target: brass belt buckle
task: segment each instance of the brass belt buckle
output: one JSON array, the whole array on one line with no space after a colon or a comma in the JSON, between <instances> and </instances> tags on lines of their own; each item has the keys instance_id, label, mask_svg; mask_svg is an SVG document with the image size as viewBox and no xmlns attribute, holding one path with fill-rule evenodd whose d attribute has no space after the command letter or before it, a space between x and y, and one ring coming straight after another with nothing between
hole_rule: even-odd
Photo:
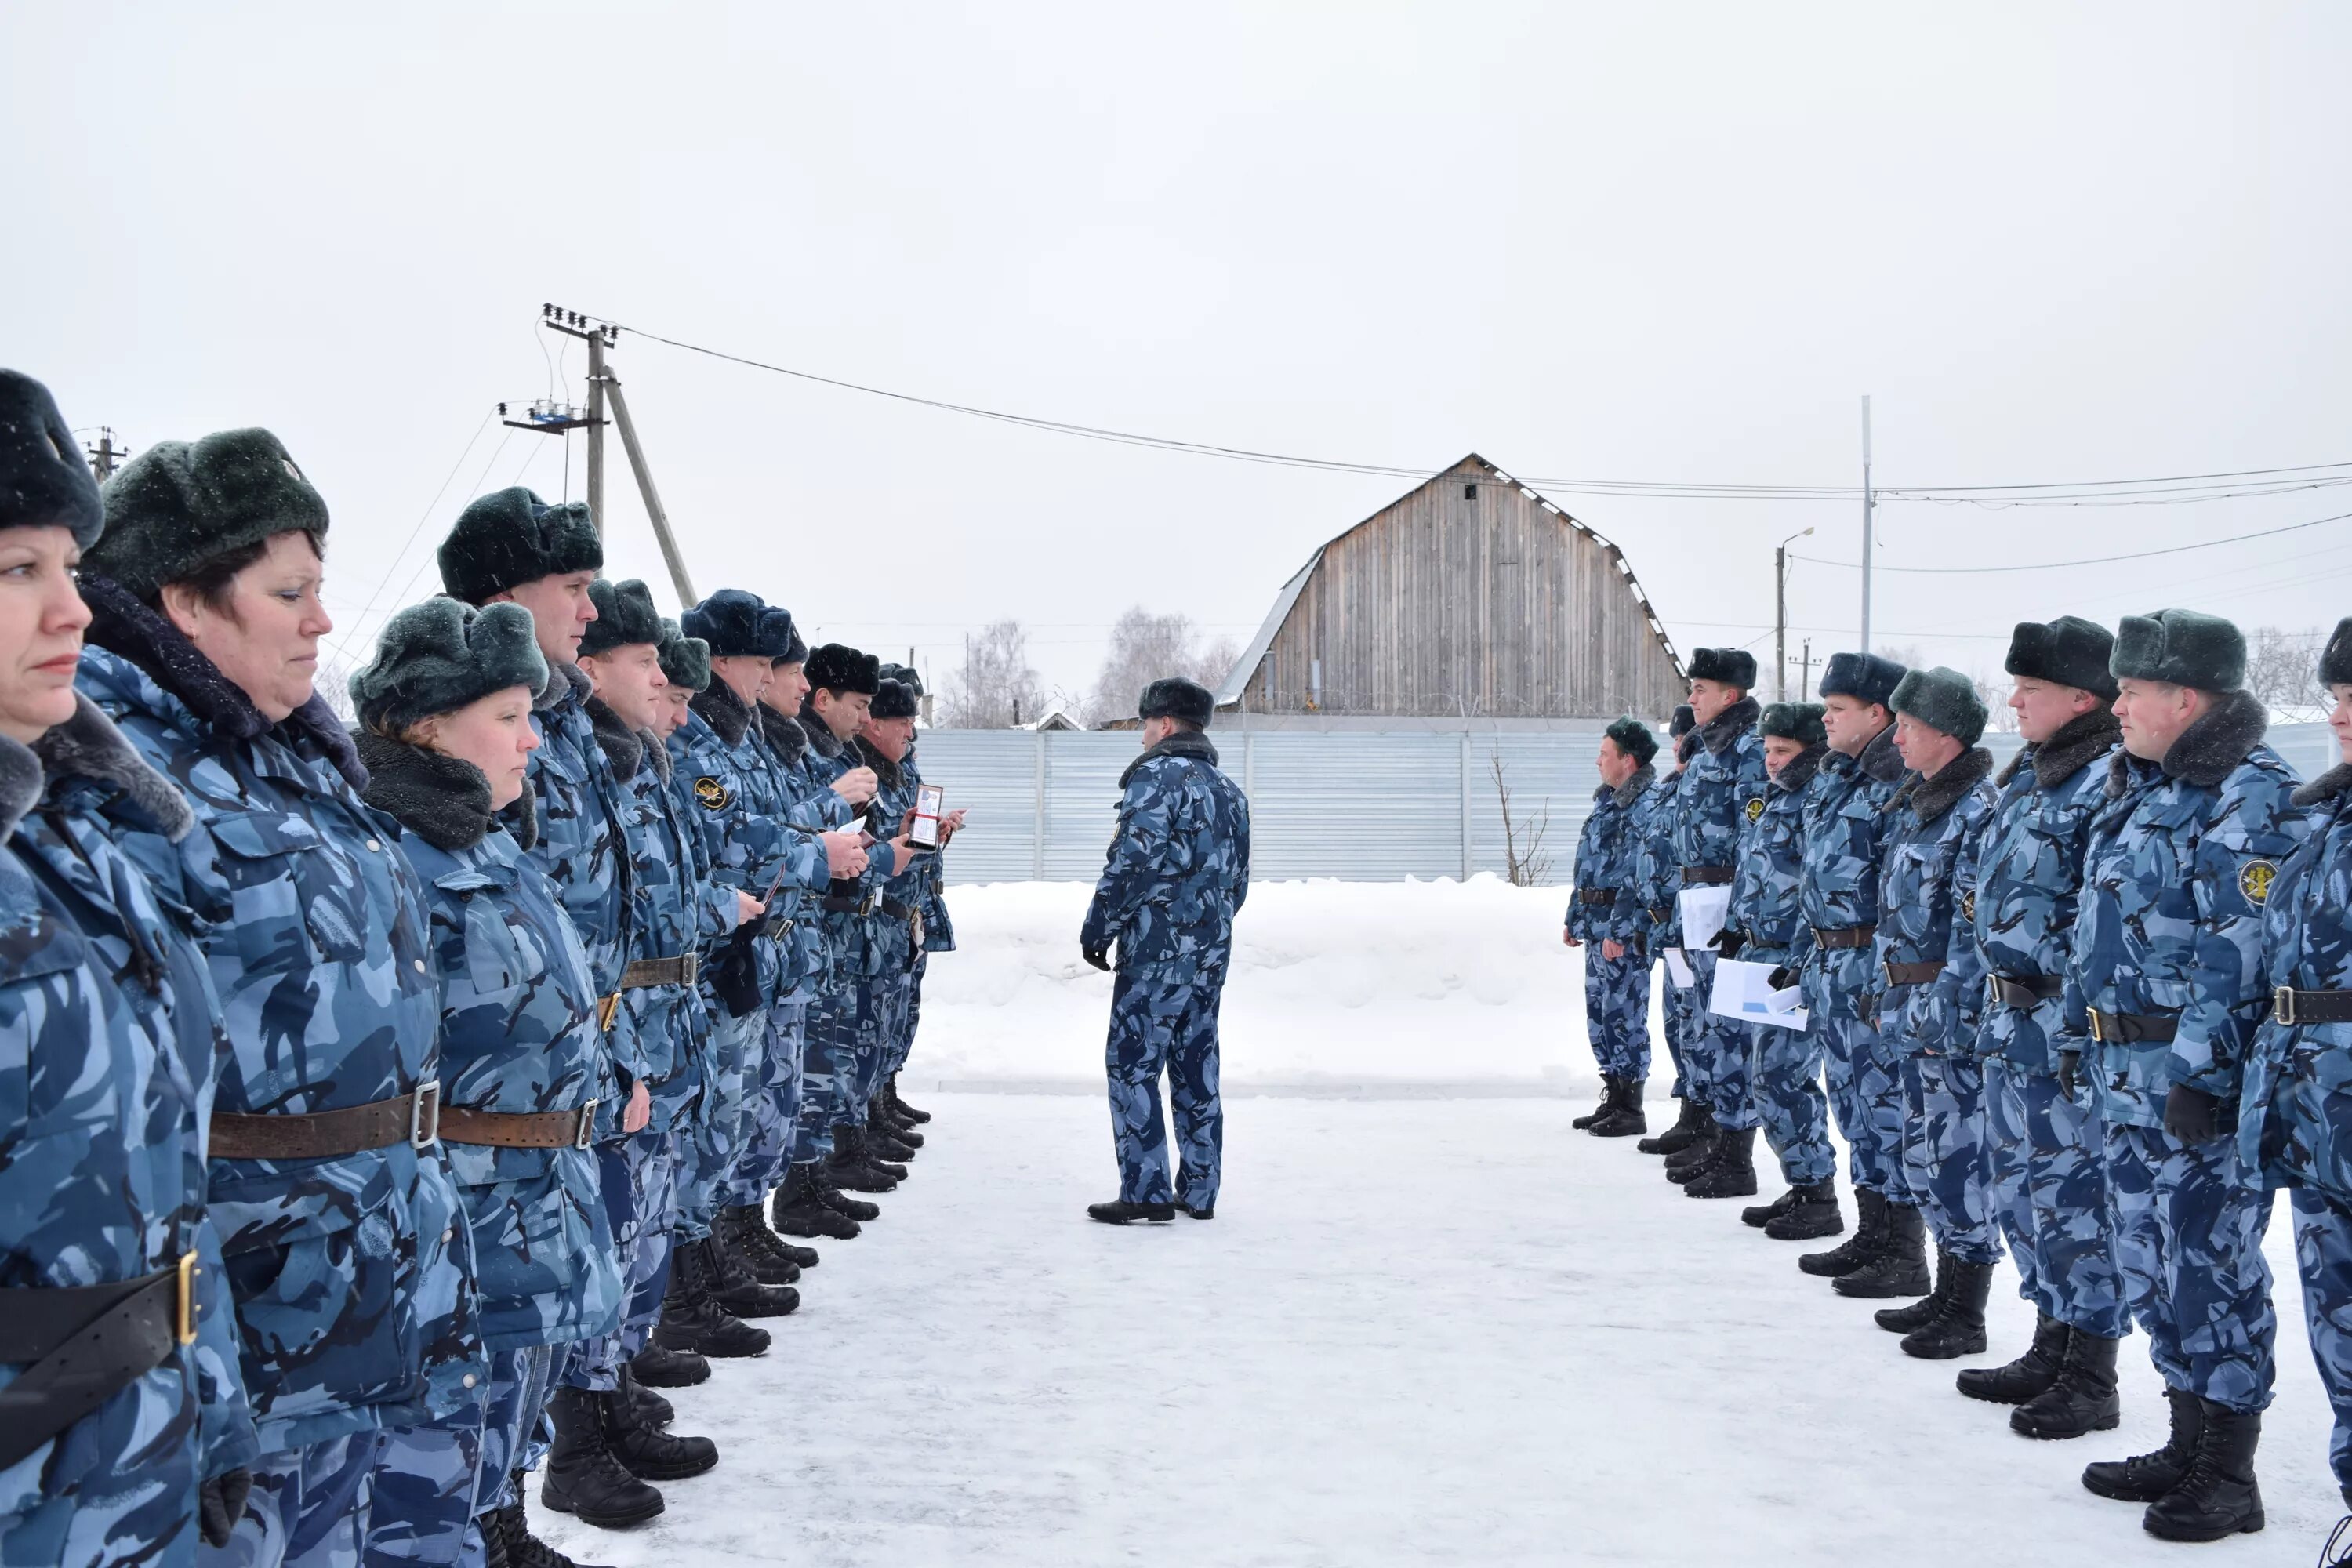
<instances>
[{"instance_id":1,"label":"brass belt buckle","mask_svg":"<svg viewBox=\"0 0 2352 1568\"><path fill-rule=\"evenodd\" d=\"M182 1255L177 1262L176 1331L177 1342L184 1347L195 1342L197 1311L194 1295L194 1281L199 1272L197 1253L192 1250Z\"/></svg>"},{"instance_id":2,"label":"brass belt buckle","mask_svg":"<svg viewBox=\"0 0 2352 1568\"><path fill-rule=\"evenodd\" d=\"M2086 1009L2089 1031L2095 1042L2106 1044L2106 1037L2104 1031L2103 1016L2099 1009Z\"/></svg>"},{"instance_id":3,"label":"brass belt buckle","mask_svg":"<svg viewBox=\"0 0 2352 1568\"><path fill-rule=\"evenodd\" d=\"M2273 1020L2282 1026L2293 1027L2295 1024L2294 996L2294 989L2290 986L2280 986L2275 989L2273 1001Z\"/></svg>"},{"instance_id":4,"label":"brass belt buckle","mask_svg":"<svg viewBox=\"0 0 2352 1568\"><path fill-rule=\"evenodd\" d=\"M580 1109L572 1145L576 1149L584 1151L591 1149L594 1113L600 1102L594 1099L591 1099Z\"/></svg>"},{"instance_id":5,"label":"brass belt buckle","mask_svg":"<svg viewBox=\"0 0 2352 1568\"><path fill-rule=\"evenodd\" d=\"M421 1151L431 1147L438 1139L438 1123L442 1087L436 1079L418 1085L412 1096L412 1110L409 1141L413 1148Z\"/></svg>"},{"instance_id":6,"label":"brass belt buckle","mask_svg":"<svg viewBox=\"0 0 2352 1568\"><path fill-rule=\"evenodd\" d=\"M2006 1005L2008 1000L2001 977L1990 973L1986 976L1987 987L1987 1005Z\"/></svg>"},{"instance_id":7,"label":"brass belt buckle","mask_svg":"<svg viewBox=\"0 0 2352 1568\"><path fill-rule=\"evenodd\" d=\"M600 1026L608 1032L613 1026L623 996L618 990L601 1000L598 1009Z\"/></svg>"}]
</instances>

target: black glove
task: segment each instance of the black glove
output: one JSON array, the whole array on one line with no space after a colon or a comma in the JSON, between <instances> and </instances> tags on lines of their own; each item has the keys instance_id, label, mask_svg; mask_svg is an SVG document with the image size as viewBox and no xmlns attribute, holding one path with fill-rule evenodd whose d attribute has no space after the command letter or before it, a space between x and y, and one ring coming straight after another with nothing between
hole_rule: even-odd
<instances>
[{"instance_id":1,"label":"black glove","mask_svg":"<svg viewBox=\"0 0 2352 1568\"><path fill-rule=\"evenodd\" d=\"M2165 1104L2164 1130L2179 1142L2193 1146L2211 1142L2224 1133L2216 1097L2185 1084L2172 1086Z\"/></svg>"},{"instance_id":2,"label":"black glove","mask_svg":"<svg viewBox=\"0 0 2352 1568\"><path fill-rule=\"evenodd\" d=\"M2058 1056L2058 1091L2071 1100L2083 1086L2083 1053L2079 1051L2059 1051Z\"/></svg>"},{"instance_id":3,"label":"black glove","mask_svg":"<svg viewBox=\"0 0 2352 1568\"><path fill-rule=\"evenodd\" d=\"M1727 929L1717 933L1712 945L1718 955L1725 958L1735 958L1744 946L1747 939L1744 931Z\"/></svg>"},{"instance_id":4,"label":"black glove","mask_svg":"<svg viewBox=\"0 0 2352 1568\"><path fill-rule=\"evenodd\" d=\"M203 1481L200 1490L200 1534L206 1544L216 1549L228 1547L234 1528L245 1512L252 1479L249 1471L240 1467Z\"/></svg>"},{"instance_id":5,"label":"black glove","mask_svg":"<svg viewBox=\"0 0 2352 1568\"><path fill-rule=\"evenodd\" d=\"M1798 984L1801 977L1801 970L1794 966L1781 965L1773 969L1768 979L1771 988L1776 991L1784 991Z\"/></svg>"},{"instance_id":6,"label":"black glove","mask_svg":"<svg viewBox=\"0 0 2352 1568\"><path fill-rule=\"evenodd\" d=\"M1086 962L1099 970L1107 972L1111 968L1108 946L1095 945L1084 945L1081 950Z\"/></svg>"}]
</instances>

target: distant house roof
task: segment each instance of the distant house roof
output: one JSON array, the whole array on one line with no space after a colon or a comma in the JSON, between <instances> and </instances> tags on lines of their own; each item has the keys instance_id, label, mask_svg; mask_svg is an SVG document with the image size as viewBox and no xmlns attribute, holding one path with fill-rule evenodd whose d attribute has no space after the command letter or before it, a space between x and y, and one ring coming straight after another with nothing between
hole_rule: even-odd
<instances>
[{"instance_id":1,"label":"distant house roof","mask_svg":"<svg viewBox=\"0 0 2352 1568\"><path fill-rule=\"evenodd\" d=\"M1055 704L1035 721L1018 726L1024 730L1033 731L1081 731L1086 727L1069 715L1060 704Z\"/></svg>"}]
</instances>

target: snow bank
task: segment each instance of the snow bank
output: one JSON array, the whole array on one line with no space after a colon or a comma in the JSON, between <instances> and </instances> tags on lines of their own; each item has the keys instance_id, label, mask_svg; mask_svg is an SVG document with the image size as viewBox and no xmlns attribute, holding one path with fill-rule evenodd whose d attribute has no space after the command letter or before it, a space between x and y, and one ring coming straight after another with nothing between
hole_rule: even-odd
<instances>
[{"instance_id":1,"label":"snow bank","mask_svg":"<svg viewBox=\"0 0 2352 1568\"><path fill-rule=\"evenodd\" d=\"M1559 942L1565 890L1516 888L1490 875L1464 882L1345 883L1328 880L1255 884L1240 919L1222 1020L1223 1077L1227 1087L1397 1090L1456 1088L1581 1094L1598 1084L1583 1026L1580 956ZM1084 963L1076 942L1091 887L1076 883L1015 883L952 888L948 894L960 951L934 957L926 983L923 1023L908 1077L928 1083L1098 1087L1112 978Z\"/></svg>"}]
</instances>

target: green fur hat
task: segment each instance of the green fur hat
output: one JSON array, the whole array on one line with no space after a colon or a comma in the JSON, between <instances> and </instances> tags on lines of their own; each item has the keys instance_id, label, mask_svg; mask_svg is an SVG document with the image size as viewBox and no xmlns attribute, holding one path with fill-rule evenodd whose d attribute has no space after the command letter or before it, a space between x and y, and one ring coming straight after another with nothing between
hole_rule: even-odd
<instances>
[{"instance_id":1,"label":"green fur hat","mask_svg":"<svg viewBox=\"0 0 2352 1568\"><path fill-rule=\"evenodd\" d=\"M436 554L446 592L473 605L484 603L495 595L542 578L602 568L604 552L585 503L548 503L526 487L513 487L476 499L464 510Z\"/></svg>"},{"instance_id":2,"label":"green fur hat","mask_svg":"<svg viewBox=\"0 0 2352 1568\"><path fill-rule=\"evenodd\" d=\"M1892 709L1955 739L1972 748L1982 735L1989 711L1977 693L1971 679L1947 667L1937 667L1926 670L1912 670L1906 674L1892 694Z\"/></svg>"},{"instance_id":3,"label":"green fur hat","mask_svg":"<svg viewBox=\"0 0 2352 1568\"><path fill-rule=\"evenodd\" d=\"M2246 650L2243 636L2232 623L2220 616L2178 608L2158 611L2147 616L2124 616L2120 622L2108 667L2114 678L2148 680L2224 693L2242 689L2245 679Z\"/></svg>"},{"instance_id":4,"label":"green fur hat","mask_svg":"<svg viewBox=\"0 0 2352 1568\"><path fill-rule=\"evenodd\" d=\"M86 552L100 535L103 515L98 486L47 387L19 372L0 369L0 528L55 526L67 528Z\"/></svg>"},{"instance_id":5,"label":"green fur hat","mask_svg":"<svg viewBox=\"0 0 2352 1568\"><path fill-rule=\"evenodd\" d=\"M601 654L620 647L642 644L658 647L662 639L664 624L646 584L639 579L615 583L601 578L590 583L588 592L598 616L586 627L578 650L583 656Z\"/></svg>"},{"instance_id":6,"label":"green fur hat","mask_svg":"<svg viewBox=\"0 0 2352 1568\"><path fill-rule=\"evenodd\" d=\"M1782 702L1764 706L1759 722L1759 731L1763 737L1791 740L1808 747L1827 742L1823 719L1824 710L1821 704L1807 702L1797 703Z\"/></svg>"},{"instance_id":7,"label":"green fur hat","mask_svg":"<svg viewBox=\"0 0 2352 1568\"><path fill-rule=\"evenodd\" d=\"M478 608L448 597L436 597L404 608L385 623L373 661L350 677L349 689L362 727L392 736L426 717L452 711L489 694L515 687L527 687L535 698L545 689L550 670L538 647L532 616L520 605L501 603Z\"/></svg>"},{"instance_id":8,"label":"green fur hat","mask_svg":"<svg viewBox=\"0 0 2352 1568\"><path fill-rule=\"evenodd\" d=\"M274 435L261 428L218 432L194 442L160 441L138 455L102 487L104 530L85 562L141 598L152 601L163 585L193 577L210 563L283 532L305 531L320 549L330 522L326 505Z\"/></svg>"},{"instance_id":9,"label":"green fur hat","mask_svg":"<svg viewBox=\"0 0 2352 1568\"><path fill-rule=\"evenodd\" d=\"M1626 715L1611 722L1604 731L1605 738L1613 741L1621 751L1630 755L1641 765L1648 765L1659 748L1654 731L1639 719Z\"/></svg>"},{"instance_id":10,"label":"green fur hat","mask_svg":"<svg viewBox=\"0 0 2352 1568\"><path fill-rule=\"evenodd\" d=\"M672 685L698 692L708 689L712 676L709 644L703 638L684 637L677 622L666 619L662 623L663 637L659 648L659 658L664 676Z\"/></svg>"}]
</instances>

